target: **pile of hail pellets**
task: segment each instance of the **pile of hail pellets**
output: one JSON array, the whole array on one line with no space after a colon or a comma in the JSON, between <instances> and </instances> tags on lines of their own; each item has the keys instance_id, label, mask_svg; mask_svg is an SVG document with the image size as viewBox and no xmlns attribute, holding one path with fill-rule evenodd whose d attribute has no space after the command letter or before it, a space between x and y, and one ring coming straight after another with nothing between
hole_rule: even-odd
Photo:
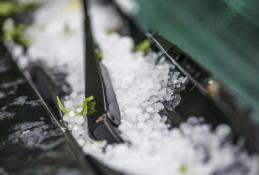
<instances>
[{"instance_id":1,"label":"pile of hail pellets","mask_svg":"<svg viewBox=\"0 0 259 175\"><path fill-rule=\"evenodd\" d=\"M12 46L14 56L26 59L43 61L50 67L65 70L68 75L66 79L74 91L65 98L64 105L73 111L62 117L75 138L82 147L85 153L89 153L111 167L129 174L150 175L176 175L180 174L197 175L258 175L258 159L256 155L251 156L241 149L241 145L233 145L229 139L231 129L226 125L220 125L214 130L200 118L192 117L178 128L170 129L166 122L168 118L160 113L165 107L172 110L179 104L181 99L180 92L184 89L188 79L175 70L173 65L169 65L162 59L156 64L158 54L151 51L146 54L142 52L133 52L134 43L131 37L106 32L122 25L121 19L110 6L106 6L95 3L91 4L90 11L94 36L102 51L104 58L102 62L108 68L119 105L122 119L119 128L122 138L127 142L119 144L106 145L105 141L101 142L95 142L88 137L87 130L87 120L75 114L82 109L76 106L81 105L84 95L83 44L82 15L80 0L48 0L35 14L35 21L26 34L31 38L32 43L28 50L28 55L22 55L18 45ZM56 9L60 9L58 14Z\"/></svg>"}]
</instances>

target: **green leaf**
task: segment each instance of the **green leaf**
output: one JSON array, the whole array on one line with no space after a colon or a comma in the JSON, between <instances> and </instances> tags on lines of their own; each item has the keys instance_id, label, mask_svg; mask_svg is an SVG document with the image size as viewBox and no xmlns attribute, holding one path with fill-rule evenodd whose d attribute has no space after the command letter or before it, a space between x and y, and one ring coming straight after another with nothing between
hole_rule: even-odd
<instances>
[{"instance_id":1,"label":"green leaf","mask_svg":"<svg viewBox=\"0 0 259 175\"><path fill-rule=\"evenodd\" d=\"M103 55L100 49L95 49L95 57L97 61L101 61L103 59Z\"/></svg>"},{"instance_id":2,"label":"green leaf","mask_svg":"<svg viewBox=\"0 0 259 175\"><path fill-rule=\"evenodd\" d=\"M64 115L67 115L70 111L70 110L65 108L65 107L58 96L56 96L57 101L59 109L61 110Z\"/></svg>"},{"instance_id":3,"label":"green leaf","mask_svg":"<svg viewBox=\"0 0 259 175\"><path fill-rule=\"evenodd\" d=\"M88 105L88 110L87 114L90 115L94 113L95 111L96 102L90 102Z\"/></svg>"},{"instance_id":4,"label":"green leaf","mask_svg":"<svg viewBox=\"0 0 259 175\"><path fill-rule=\"evenodd\" d=\"M66 23L66 25L65 23L63 29L65 34L67 34L67 35L72 33L72 29L70 28L69 24Z\"/></svg>"},{"instance_id":5,"label":"green leaf","mask_svg":"<svg viewBox=\"0 0 259 175\"><path fill-rule=\"evenodd\" d=\"M188 170L188 166L186 164L182 164L179 168L179 172L183 174L186 174Z\"/></svg>"},{"instance_id":6,"label":"green leaf","mask_svg":"<svg viewBox=\"0 0 259 175\"><path fill-rule=\"evenodd\" d=\"M144 40L135 46L134 49L135 52L138 51L146 52L150 50L151 48L151 44L149 39L146 39Z\"/></svg>"},{"instance_id":7,"label":"green leaf","mask_svg":"<svg viewBox=\"0 0 259 175\"><path fill-rule=\"evenodd\" d=\"M86 98L83 101L82 106L82 110L80 112L76 112L76 114L81 116L85 116L93 114L96 110L95 111L96 102L94 101L94 97L92 96L90 96ZM70 110L66 108L65 107L58 96L55 98L57 98L58 106L60 110L61 110L64 115L66 115L72 110Z\"/></svg>"},{"instance_id":8,"label":"green leaf","mask_svg":"<svg viewBox=\"0 0 259 175\"><path fill-rule=\"evenodd\" d=\"M16 4L13 2L3 1L5 2L0 2L0 16L8 16L14 12L15 12L16 8Z\"/></svg>"},{"instance_id":9,"label":"green leaf","mask_svg":"<svg viewBox=\"0 0 259 175\"><path fill-rule=\"evenodd\" d=\"M10 1L6 1L0 2L0 16L9 16L13 14L14 13L18 13L31 12L38 8L41 5L38 3L34 2L24 3L20 4L16 2L16 3L9 0Z\"/></svg>"},{"instance_id":10,"label":"green leaf","mask_svg":"<svg viewBox=\"0 0 259 175\"><path fill-rule=\"evenodd\" d=\"M27 3L22 3L17 5L16 11L17 13L32 12L38 9L42 4L41 2L29 2Z\"/></svg>"},{"instance_id":11,"label":"green leaf","mask_svg":"<svg viewBox=\"0 0 259 175\"><path fill-rule=\"evenodd\" d=\"M90 97L85 98L82 104L82 110L78 113L76 114L78 115L85 116L93 114L95 112L95 108L96 102L94 101L94 97L92 96L88 96Z\"/></svg>"},{"instance_id":12,"label":"green leaf","mask_svg":"<svg viewBox=\"0 0 259 175\"><path fill-rule=\"evenodd\" d=\"M110 28L112 29L107 29L106 32L107 35L110 35L117 32L117 29L116 29Z\"/></svg>"},{"instance_id":13,"label":"green leaf","mask_svg":"<svg viewBox=\"0 0 259 175\"><path fill-rule=\"evenodd\" d=\"M17 25L13 25L4 30L4 37L5 41L12 41L12 40L25 47L28 47L31 42L30 41L25 35L25 33L27 29L27 25L23 24L19 24Z\"/></svg>"}]
</instances>

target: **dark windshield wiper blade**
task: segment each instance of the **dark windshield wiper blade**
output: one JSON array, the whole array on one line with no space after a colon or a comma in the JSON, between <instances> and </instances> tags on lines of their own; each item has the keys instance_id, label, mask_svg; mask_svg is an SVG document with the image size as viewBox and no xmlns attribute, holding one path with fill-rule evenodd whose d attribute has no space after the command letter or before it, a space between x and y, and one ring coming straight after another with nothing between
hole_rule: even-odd
<instances>
[{"instance_id":1,"label":"dark windshield wiper blade","mask_svg":"<svg viewBox=\"0 0 259 175\"><path fill-rule=\"evenodd\" d=\"M85 64L84 62L85 68L85 97L92 96L94 96L94 100L96 101L96 112L88 117L88 124L91 125L95 123L98 118L104 114L106 110L105 108L104 93L104 89L102 81L99 67L96 59L95 58L94 45L92 33L90 23L90 19L87 12L87 2L84 1L85 7L84 11L85 11L84 27L85 39L85 43L84 41L85 47Z\"/></svg>"},{"instance_id":2,"label":"dark windshield wiper blade","mask_svg":"<svg viewBox=\"0 0 259 175\"><path fill-rule=\"evenodd\" d=\"M104 71L103 67L101 72L100 63L96 60L95 53L95 48L94 41L91 29L90 20L88 13L88 9L87 2L89 1L84 0L84 16L85 50L85 97L94 96L96 103L96 112L88 116L87 115L88 123L88 128L90 136L94 139L99 140L105 140L109 143L117 143L123 141L120 136L117 128L120 123L120 114L118 105L114 91L107 72L101 76Z\"/></svg>"},{"instance_id":3,"label":"dark windshield wiper blade","mask_svg":"<svg viewBox=\"0 0 259 175\"><path fill-rule=\"evenodd\" d=\"M106 103L107 106L106 107L108 110L108 117L111 121L114 124L118 126L119 126L121 122L120 111L116 96L115 92L112 85L108 70L107 69L102 63L99 63L99 64L101 71L102 77L104 82L105 90L105 94L107 102Z\"/></svg>"}]
</instances>

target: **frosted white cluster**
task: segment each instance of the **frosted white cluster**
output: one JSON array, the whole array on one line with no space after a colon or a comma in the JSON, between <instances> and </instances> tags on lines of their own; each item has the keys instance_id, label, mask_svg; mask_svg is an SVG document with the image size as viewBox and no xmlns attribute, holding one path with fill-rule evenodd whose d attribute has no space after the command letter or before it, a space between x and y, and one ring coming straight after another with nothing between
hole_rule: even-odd
<instances>
[{"instance_id":1,"label":"frosted white cluster","mask_svg":"<svg viewBox=\"0 0 259 175\"><path fill-rule=\"evenodd\" d=\"M53 67L57 67L68 74L67 80L72 87L73 91L65 104L66 106L71 107L75 104L81 104L81 102L84 97L84 84L83 57L83 37L82 14L80 0L48 0L48 3L45 3L45 5L35 13L35 22L31 28L27 32L28 36L32 41L31 45L28 49L28 55L31 60L41 60L47 63L48 66Z\"/></svg>"},{"instance_id":2,"label":"frosted white cluster","mask_svg":"<svg viewBox=\"0 0 259 175\"><path fill-rule=\"evenodd\" d=\"M213 132L207 124L201 124L197 118L190 118L188 122L181 125L179 129L174 129L170 130L161 128L158 132L151 131L143 133L148 139L138 136L139 140L129 146L125 144L117 145L111 145L106 149L105 156L101 155L100 156L105 162L113 167L123 171L130 172L130 174L149 174L154 175L159 174L166 175L173 174L177 175L184 174L193 175L197 174L202 175L209 175L213 174L222 175L241 175L245 174L256 175L258 172L257 156L250 157L245 153L240 151L238 147L233 147L227 139L229 135L230 131L229 127L225 125L221 125Z\"/></svg>"},{"instance_id":3,"label":"frosted white cluster","mask_svg":"<svg viewBox=\"0 0 259 175\"><path fill-rule=\"evenodd\" d=\"M181 77L179 73L175 71L166 64L162 63L158 65L154 65L157 56L154 52L144 57L141 53L136 53L132 52L133 46L133 41L128 37L122 37L117 34L107 35L106 31L110 26L108 25L101 29L97 24L104 22L107 14L103 14L97 13L101 7L92 7L91 14L96 38L102 50L105 57L103 62L108 68L115 90L121 111L122 123L119 128L122 136L125 140L130 142L130 144L109 145L105 152L94 152L94 155L98 157L114 168L134 174L194 174L205 175L219 172L223 174L227 174L227 169L238 160L243 167L248 171L244 171L240 168L230 170L229 172L238 174L247 173L255 174L257 171L256 158L250 159L246 154L242 153L237 156L234 148L229 142L223 147L219 146L229 133L229 128L226 126L219 126L215 133L210 130L209 125L203 124L199 126L199 120L195 122L196 118L190 119L189 123L184 124L178 129L169 130L167 125L165 124L166 116L161 116L158 111L163 110L164 106L161 102L165 102L173 110L175 106L179 104L181 98L179 94L187 80L185 77ZM88 150L87 146L83 148L88 153L93 154L93 149ZM187 170L181 170L181 166L185 166ZM250 161L254 163L246 163ZM191 124L196 122L196 125Z\"/></svg>"},{"instance_id":4,"label":"frosted white cluster","mask_svg":"<svg viewBox=\"0 0 259 175\"><path fill-rule=\"evenodd\" d=\"M80 106L84 97L84 85L83 54L83 33L81 4L81 0L44 0L48 3L44 3L43 7L38 10L34 15L35 20L34 24L30 27L27 33L32 42L30 47L28 49L28 56L31 61L37 61L39 60L45 62L50 67L59 69L63 72L67 73L67 81L72 88L72 93L66 97L64 103L66 107L72 110L68 115L64 116L63 120L68 123L68 127L71 131L73 135L80 144L86 143L87 141L92 142L88 136L87 131L87 125L82 116L78 116L75 112L80 110L80 108L74 106Z\"/></svg>"},{"instance_id":5,"label":"frosted white cluster","mask_svg":"<svg viewBox=\"0 0 259 175\"><path fill-rule=\"evenodd\" d=\"M81 104L84 92L83 49L82 13L80 11L80 0L51 0L35 14L35 23L28 32L33 41L29 49L29 55L32 60L42 60L52 67L58 66L68 73L67 81L72 87L73 93L65 99L65 107L75 110L63 117L72 133L85 152L91 154L110 166L128 174L151 175L187 174L192 175L239 175L243 174L252 175L258 175L258 165L256 156L249 157L246 153L241 151L238 146L233 146L227 139L231 129L224 125L220 126L213 132L208 124L203 124L200 119L192 118L186 123L182 124L179 128L169 129L166 123L167 117L158 113L165 108L172 110L179 104L181 98L179 93L187 82L187 78L183 77L171 66L162 61L155 65L155 61L158 55L152 52L146 55L141 52L132 52L134 44L130 37L120 35L116 33L108 34L107 30L119 28L122 24L121 20L111 7L93 3L90 9L90 14L95 38L103 53L104 57L103 63L108 69L115 91L121 112L122 121L119 127L122 136L126 143L107 146L104 153L103 148L106 142L94 142L87 136L87 123L81 116L77 116L75 112L81 110L76 106Z\"/></svg>"},{"instance_id":6,"label":"frosted white cluster","mask_svg":"<svg viewBox=\"0 0 259 175\"><path fill-rule=\"evenodd\" d=\"M136 0L115 0L116 2L125 13L131 14L137 12L138 8Z\"/></svg>"}]
</instances>

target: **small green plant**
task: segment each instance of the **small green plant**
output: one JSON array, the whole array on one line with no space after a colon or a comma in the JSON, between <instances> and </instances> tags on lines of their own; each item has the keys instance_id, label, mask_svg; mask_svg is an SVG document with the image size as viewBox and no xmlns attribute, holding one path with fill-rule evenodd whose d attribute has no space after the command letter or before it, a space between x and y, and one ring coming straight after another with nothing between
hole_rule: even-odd
<instances>
[{"instance_id":1,"label":"small green plant","mask_svg":"<svg viewBox=\"0 0 259 175\"><path fill-rule=\"evenodd\" d=\"M186 174L188 170L188 166L186 164L182 164L179 168L179 172L183 174Z\"/></svg>"},{"instance_id":2,"label":"small green plant","mask_svg":"<svg viewBox=\"0 0 259 175\"><path fill-rule=\"evenodd\" d=\"M17 5L13 2L9 1L2 1L4 2L0 2L0 16L8 16L14 12L15 12L16 6Z\"/></svg>"},{"instance_id":3,"label":"small green plant","mask_svg":"<svg viewBox=\"0 0 259 175\"><path fill-rule=\"evenodd\" d=\"M56 96L57 101L58 105L59 108L64 115L66 115L72 110L70 110L66 108L65 107L58 96Z\"/></svg>"},{"instance_id":4,"label":"small green plant","mask_svg":"<svg viewBox=\"0 0 259 175\"><path fill-rule=\"evenodd\" d=\"M39 4L34 2L24 3L18 3L10 0L8 1L4 1L0 2L0 16L9 16L13 14L14 13L20 13L31 12L38 8L41 5Z\"/></svg>"},{"instance_id":5,"label":"small green plant","mask_svg":"<svg viewBox=\"0 0 259 175\"><path fill-rule=\"evenodd\" d=\"M103 58L103 54L101 50L97 48L95 50L95 57L97 61L101 61Z\"/></svg>"},{"instance_id":6,"label":"small green plant","mask_svg":"<svg viewBox=\"0 0 259 175\"><path fill-rule=\"evenodd\" d=\"M82 106L82 110L79 112L75 112L77 115L82 116L87 116L93 114L96 110L95 111L96 102L94 101L94 97L92 96L90 96L86 98L83 101ZM71 110L67 108L65 108L65 107L58 96L56 97L58 105L58 106L61 111L64 115L67 115L70 111L71 113Z\"/></svg>"},{"instance_id":7,"label":"small green plant","mask_svg":"<svg viewBox=\"0 0 259 175\"><path fill-rule=\"evenodd\" d=\"M19 44L25 48L27 48L31 42L30 41L26 36L25 33L27 29L27 25L23 24L16 24L12 21L10 24L11 19L10 19L14 14L17 16L22 15L26 13L30 13L36 10L40 5L40 3L36 2L20 3L14 0L2 0L0 3L0 20L5 21L5 24L8 20L9 24L6 28L4 23L2 30L3 34L3 36L5 41L13 41Z\"/></svg>"},{"instance_id":8,"label":"small green plant","mask_svg":"<svg viewBox=\"0 0 259 175\"><path fill-rule=\"evenodd\" d=\"M68 35L72 33L72 29L70 28L69 24L65 23L63 29L65 34Z\"/></svg>"},{"instance_id":9,"label":"small green plant","mask_svg":"<svg viewBox=\"0 0 259 175\"><path fill-rule=\"evenodd\" d=\"M111 28L109 29L107 29L106 32L107 35L110 35L117 32L117 29Z\"/></svg>"},{"instance_id":10,"label":"small green plant","mask_svg":"<svg viewBox=\"0 0 259 175\"><path fill-rule=\"evenodd\" d=\"M149 39L146 39L136 45L133 50L134 51L136 52L139 51L146 53L151 49L151 44Z\"/></svg>"},{"instance_id":11,"label":"small green plant","mask_svg":"<svg viewBox=\"0 0 259 175\"><path fill-rule=\"evenodd\" d=\"M94 101L94 97L92 96L88 96L90 97L85 98L82 104L82 110L78 113L76 114L83 116L85 116L93 114L95 111L96 102Z\"/></svg>"},{"instance_id":12,"label":"small green plant","mask_svg":"<svg viewBox=\"0 0 259 175\"><path fill-rule=\"evenodd\" d=\"M7 41L14 41L19 44L23 46L24 47L28 47L31 42L26 36L25 33L27 29L27 25L23 24L19 24L15 25L16 24L12 24L8 26L9 27L4 28L4 40Z\"/></svg>"}]
</instances>

